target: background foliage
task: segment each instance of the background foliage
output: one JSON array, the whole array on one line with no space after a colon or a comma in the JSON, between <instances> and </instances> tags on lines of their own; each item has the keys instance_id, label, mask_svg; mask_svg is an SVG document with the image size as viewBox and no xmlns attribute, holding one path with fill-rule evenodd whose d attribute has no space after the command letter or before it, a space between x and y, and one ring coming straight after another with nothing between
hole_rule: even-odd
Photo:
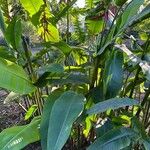
<instances>
[{"instance_id":1,"label":"background foliage","mask_svg":"<svg viewBox=\"0 0 150 150\"><path fill-rule=\"evenodd\" d=\"M75 4L77 0L58 1L37 0L0 0L0 27L5 43L0 45L0 87L10 91L10 93L4 102L8 103L17 99L20 103L24 103L26 112L25 119L30 122L28 125L12 127L4 130L0 133L0 149L5 150L18 150L33 142L40 141L43 150L60 150L67 147L70 149L107 150L126 150L124 149L146 150L150 150L150 122L149 118L150 114L150 35L149 27L150 7L149 1L139 0L125 1L127 0L86 0L85 7L80 8Z\"/></svg>"}]
</instances>

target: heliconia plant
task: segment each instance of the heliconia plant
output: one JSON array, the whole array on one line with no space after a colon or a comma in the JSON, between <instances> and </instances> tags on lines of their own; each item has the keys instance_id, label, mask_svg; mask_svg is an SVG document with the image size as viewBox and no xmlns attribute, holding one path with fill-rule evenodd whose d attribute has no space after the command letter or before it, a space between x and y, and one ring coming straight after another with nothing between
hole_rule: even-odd
<instances>
[{"instance_id":1,"label":"heliconia plant","mask_svg":"<svg viewBox=\"0 0 150 150\"><path fill-rule=\"evenodd\" d=\"M0 133L0 150L18 150L22 149L29 144L39 141L43 150L60 150L69 147L70 150L78 149L97 150L124 150L128 149L143 150L150 150L150 122L149 118L150 114L150 65L149 61L150 43L150 33L139 33L137 29L144 21L149 19L150 15L150 3L143 0L133 0L129 1L125 0L85 0L85 8L80 8L75 5L77 0L56 1L38 0L22 0L10 1L9 5L7 0L0 0L0 29L3 35L6 45L0 46L0 87L1 87L11 92L3 102L8 103L11 101L23 99L26 113L25 119L31 123L21 126L16 126L5 129ZM30 38L25 35L26 24L30 24L30 31L34 31L38 42L34 43L34 39L30 44ZM38 50L34 54L34 48Z\"/></svg>"}]
</instances>

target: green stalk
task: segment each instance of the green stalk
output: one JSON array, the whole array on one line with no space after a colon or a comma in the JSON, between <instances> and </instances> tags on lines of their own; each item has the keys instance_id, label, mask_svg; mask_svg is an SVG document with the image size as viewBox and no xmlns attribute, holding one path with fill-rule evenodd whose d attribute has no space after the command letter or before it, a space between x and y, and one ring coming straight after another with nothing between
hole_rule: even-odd
<instances>
[{"instance_id":1,"label":"green stalk","mask_svg":"<svg viewBox=\"0 0 150 150\"><path fill-rule=\"evenodd\" d=\"M140 113L142 109L142 108L140 108L143 107L147 101L148 98L150 94L150 87L149 87L145 94L145 95L142 102L141 101L141 106L138 110L136 114L136 115L138 118Z\"/></svg>"},{"instance_id":2,"label":"green stalk","mask_svg":"<svg viewBox=\"0 0 150 150\"><path fill-rule=\"evenodd\" d=\"M92 76L90 87L90 89L93 89L94 87L95 81L97 80L98 68L99 63L98 56L95 60L95 64Z\"/></svg>"},{"instance_id":3,"label":"green stalk","mask_svg":"<svg viewBox=\"0 0 150 150\"><path fill-rule=\"evenodd\" d=\"M32 64L29 53L28 45L25 38L24 37L22 38L23 42L23 46L25 51L25 55L27 60L28 66L30 70L30 74L32 82L35 82L37 77L36 78L36 74L34 72ZM40 100L41 97L39 91L38 90L38 88L36 92L34 92L34 94L33 98L36 103L38 106L38 113L41 114L42 112L41 98Z\"/></svg>"},{"instance_id":4,"label":"green stalk","mask_svg":"<svg viewBox=\"0 0 150 150\"><path fill-rule=\"evenodd\" d=\"M67 24L66 37L66 43L69 43L69 27L70 23L69 16L69 9L67 12ZM67 7L69 5L69 1L67 0Z\"/></svg>"}]
</instances>

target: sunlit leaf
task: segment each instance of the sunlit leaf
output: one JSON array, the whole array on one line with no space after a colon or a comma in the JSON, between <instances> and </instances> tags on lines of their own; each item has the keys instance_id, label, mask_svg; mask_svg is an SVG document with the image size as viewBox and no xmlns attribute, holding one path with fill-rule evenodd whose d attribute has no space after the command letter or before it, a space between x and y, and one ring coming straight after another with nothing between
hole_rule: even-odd
<instances>
[{"instance_id":1,"label":"sunlit leaf","mask_svg":"<svg viewBox=\"0 0 150 150\"><path fill-rule=\"evenodd\" d=\"M36 105L32 105L28 110L26 113L25 118L25 120L27 120L35 113L38 108L38 106Z\"/></svg>"},{"instance_id":2,"label":"sunlit leaf","mask_svg":"<svg viewBox=\"0 0 150 150\"><path fill-rule=\"evenodd\" d=\"M27 94L32 92L35 91L35 88L29 79L28 76L23 69L19 65L15 64L14 63L4 59L0 58L0 71L1 69L0 78L0 87L2 87L12 91L16 93L23 94Z\"/></svg>"},{"instance_id":3,"label":"sunlit leaf","mask_svg":"<svg viewBox=\"0 0 150 150\"><path fill-rule=\"evenodd\" d=\"M60 41L59 32L57 28L53 25L50 23L48 23L46 31L45 30L42 25L39 29L38 27L38 31L39 35L41 35L47 43L48 41L55 42L59 42Z\"/></svg>"},{"instance_id":4,"label":"sunlit leaf","mask_svg":"<svg viewBox=\"0 0 150 150\"><path fill-rule=\"evenodd\" d=\"M104 21L102 20L87 20L87 26L90 33L91 34L96 34L100 33L103 29Z\"/></svg>"},{"instance_id":5,"label":"sunlit leaf","mask_svg":"<svg viewBox=\"0 0 150 150\"><path fill-rule=\"evenodd\" d=\"M44 1L42 0L37 0L39 1L35 0L27 0L29 1L24 0L20 0L21 3L24 8L29 12L30 16L31 16L38 12L40 8L44 3Z\"/></svg>"}]
</instances>

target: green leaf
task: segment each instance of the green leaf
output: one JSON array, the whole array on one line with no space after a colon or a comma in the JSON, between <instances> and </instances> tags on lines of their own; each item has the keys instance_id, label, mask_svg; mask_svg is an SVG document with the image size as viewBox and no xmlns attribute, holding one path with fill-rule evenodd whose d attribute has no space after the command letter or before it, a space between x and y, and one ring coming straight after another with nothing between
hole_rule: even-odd
<instances>
[{"instance_id":1,"label":"green leaf","mask_svg":"<svg viewBox=\"0 0 150 150\"><path fill-rule=\"evenodd\" d=\"M115 51L114 51L111 56L110 56L106 62L105 68L104 71L103 85L104 87L104 94L106 99L112 98L116 96L117 96L117 95L121 88L123 83L123 54L121 52Z\"/></svg>"},{"instance_id":2,"label":"green leaf","mask_svg":"<svg viewBox=\"0 0 150 150\"><path fill-rule=\"evenodd\" d=\"M111 120L109 119L107 119L105 123L100 127L96 128L96 133L97 137L100 137L104 135L108 132L114 128L114 126Z\"/></svg>"},{"instance_id":3,"label":"green leaf","mask_svg":"<svg viewBox=\"0 0 150 150\"><path fill-rule=\"evenodd\" d=\"M35 85L39 86L42 87L40 86L45 86L46 85L48 81L47 80L48 76L50 76L50 77L58 75L63 73L64 71L64 69L62 65L57 63L52 63L54 64L51 64L44 66L39 69L37 70L39 71L37 71L40 76L38 80L36 81Z\"/></svg>"},{"instance_id":4,"label":"green leaf","mask_svg":"<svg viewBox=\"0 0 150 150\"><path fill-rule=\"evenodd\" d=\"M22 126L18 126L9 128L4 130L0 133L0 150L19 150L23 148L27 145L29 144L37 141L40 140L39 130L40 118L38 117L36 118L34 118L30 124Z\"/></svg>"},{"instance_id":5,"label":"green leaf","mask_svg":"<svg viewBox=\"0 0 150 150\"><path fill-rule=\"evenodd\" d=\"M87 113L90 115L104 112L108 110L109 109L113 109L113 110L123 107L137 105L139 104L137 100L135 100L128 98L111 98L113 99L109 99L102 102L100 102L91 107L88 111L87 109Z\"/></svg>"},{"instance_id":6,"label":"green leaf","mask_svg":"<svg viewBox=\"0 0 150 150\"><path fill-rule=\"evenodd\" d=\"M86 75L80 73L76 74L77 73L72 73L66 77L60 79L60 77L58 78L53 77L55 78L47 78L48 83L51 84L58 84L59 85L70 84L74 85L72 84L77 85L86 84L90 84L90 82Z\"/></svg>"},{"instance_id":7,"label":"green leaf","mask_svg":"<svg viewBox=\"0 0 150 150\"><path fill-rule=\"evenodd\" d=\"M147 41L148 37L148 35L144 32L139 34L141 40L143 41Z\"/></svg>"},{"instance_id":8,"label":"green leaf","mask_svg":"<svg viewBox=\"0 0 150 150\"><path fill-rule=\"evenodd\" d=\"M57 63L52 63L54 64L50 64L42 67L38 70L38 72L40 75L46 72L52 73L56 73L59 74L64 72L64 69L62 65Z\"/></svg>"},{"instance_id":9,"label":"green leaf","mask_svg":"<svg viewBox=\"0 0 150 150\"><path fill-rule=\"evenodd\" d=\"M48 117L49 119L52 109L52 108L55 102L60 96L63 92L62 90L56 90L50 94L46 101L44 105L43 112L41 120L41 126L40 130L41 136L41 141L42 149L46 150L47 148L47 139L48 133L49 121Z\"/></svg>"},{"instance_id":10,"label":"green leaf","mask_svg":"<svg viewBox=\"0 0 150 150\"><path fill-rule=\"evenodd\" d=\"M53 14L56 16L53 18L55 23L59 23L57 22L62 19L62 17L66 15L67 11L75 4L77 0L73 0L71 1L70 1L66 7L63 7L65 8L61 11L57 13L59 14Z\"/></svg>"},{"instance_id":11,"label":"green leaf","mask_svg":"<svg viewBox=\"0 0 150 150\"><path fill-rule=\"evenodd\" d=\"M125 148L130 145L131 141L131 136L132 138L135 134L132 130L128 128L122 128L124 127L120 128L113 129L108 132L99 138L91 145L90 146L87 150L99 150L97 149L102 150L119 150Z\"/></svg>"},{"instance_id":12,"label":"green leaf","mask_svg":"<svg viewBox=\"0 0 150 150\"><path fill-rule=\"evenodd\" d=\"M150 4L148 4L140 13L136 15L136 17L132 19L131 23L130 21L130 26L133 25L134 25L150 17Z\"/></svg>"},{"instance_id":13,"label":"green leaf","mask_svg":"<svg viewBox=\"0 0 150 150\"><path fill-rule=\"evenodd\" d=\"M63 41L60 41L56 43L48 42L43 43L42 45L48 48L52 47L53 45L56 49L57 48L67 56L68 56L73 49L73 48Z\"/></svg>"},{"instance_id":14,"label":"green leaf","mask_svg":"<svg viewBox=\"0 0 150 150\"><path fill-rule=\"evenodd\" d=\"M27 94L32 92L35 91L35 88L31 82L28 78L28 77L24 70L18 65L14 63L4 59L0 58L0 71L1 69L0 78L0 87L5 88L12 91L16 93L23 94Z\"/></svg>"},{"instance_id":15,"label":"green leaf","mask_svg":"<svg viewBox=\"0 0 150 150\"><path fill-rule=\"evenodd\" d=\"M150 139L146 139L148 140L144 140L143 143L145 150L149 150L150 148Z\"/></svg>"},{"instance_id":16,"label":"green leaf","mask_svg":"<svg viewBox=\"0 0 150 150\"><path fill-rule=\"evenodd\" d=\"M42 0L37 0L39 1L35 0L27 0L29 1L24 0L20 0L21 3L24 8L29 12L30 16L32 16L39 11L40 7L44 4L44 1Z\"/></svg>"},{"instance_id":17,"label":"green leaf","mask_svg":"<svg viewBox=\"0 0 150 150\"><path fill-rule=\"evenodd\" d=\"M56 25L51 23L52 17L53 16L50 11L49 8L44 5L41 5L40 9L33 15L31 19L32 23L37 29L38 33L44 40L44 41L49 42L49 41L52 42L58 42L60 41L59 32L56 26Z\"/></svg>"},{"instance_id":18,"label":"green leaf","mask_svg":"<svg viewBox=\"0 0 150 150\"><path fill-rule=\"evenodd\" d=\"M69 75L68 76L66 79L69 81L71 82L69 83L76 84L90 84L90 82L87 76L86 75L79 72L76 72L72 73Z\"/></svg>"},{"instance_id":19,"label":"green leaf","mask_svg":"<svg viewBox=\"0 0 150 150\"><path fill-rule=\"evenodd\" d=\"M92 34L97 34L101 32L103 30L104 22L103 20L95 20L97 21L93 20L87 20L87 26L90 33L90 34L94 35Z\"/></svg>"},{"instance_id":20,"label":"green leaf","mask_svg":"<svg viewBox=\"0 0 150 150\"><path fill-rule=\"evenodd\" d=\"M132 52L127 48L125 44L120 45L116 44L118 45L115 45L115 47L120 49L130 57L128 58L132 61L133 65L135 65L139 64L139 65L142 69L143 72L146 76L147 80L149 80L150 82L150 66L148 62L146 61L140 60L142 59L138 57L134 54L132 53L134 52Z\"/></svg>"},{"instance_id":21,"label":"green leaf","mask_svg":"<svg viewBox=\"0 0 150 150\"><path fill-rule=\"evenodd\" d=\"M6 24L7 23L10 21L11 18L10 7L10 6L12 3L12 1L6 0L0 0L0 4L2 4L0 6L3 13L4 19Z\"/></svg>"},{"instance_id":22,"label":"green leaf","mask_svg":"<svg viewBox=\"0 0 150 150\"><path fill-rule=\"evenodd\" d=\"M12 55L11 54L8 47L2 46L0 46L0 57L2 57L3 58L11 61L14 62L16 61L16 58Z\"/></svg>"},{"instance_id":23,"label":"green leaf","mask_svg":"<svg viewBox=\"0 0 150 150\"><path fill-rule=\"evenodd\" d=\"M35 113L38 108L38 105L32 105L28 110L26 113L25 118L25 120L27 120Z\"/></svg>"},{"instance_id":24,"label":"green leaf","mask_svg":"<svg viewBox=\"0 0 150 150\"><path fill-rule=\"evenodd\" d=\"M95 0L86 0L85 3L86 3L86 7L90 9L93 7L94 1Z\"/></svg>"},{"instance_id":25,"label":"green leaf","mask_svg":"<svg viewBox=\"0 0 150 150\"><path fill-rule=\"evenodd\" d=\"M19 19L16 17L13 18L13 19L9 24L6 30L5 35L6 40L9 42L14 49L20 49L21 47L21 40L22 32L21 19Z\"/></svg>"},{"instance_id":26,"label":"green leaf","mask_svg":"<svg viewBox=\"0 0 150 150\"><path fill-rule=\"evenodd\" d=\"M45 13L45 9L46 9L45 5L42 5L39 10L39 11L34 14L31 19L32 24L36 27L40 26L42 15L43 17L43 13ZM48 15L50 15L50 11L46 12L46 16L48 12Z\"/></svg>"},{"instance_id":27,"label":"green leaf","mask_svg":"<svg viewBox=\"0 0 150 150\"><path fill-rule=\"evenodd\" d=\"M40 34L46 42L50 42L49 41L56 43L60 41L59 32L57 28L49 22L47 25L47 28L45 32L45 30L43 26L42 26L39 28L38 29L39 36Z\"/></svg>"},{"instance_id":28,"label":"green leaf","mask_svg":"<svg viewBox=\"0 0 150 150\"><path fill-rule=\"evenodd\" d=\"M84 106L84 102L85 98L81 95L74 93L76 92L71 91L67 91L58 98L54 104L49 117L49 121L48 136L47 141L48 139L47 145L47 149L60 150L61 150L63 146L67 140L71 131L72 125L74 121L75 121L82 111Z\"/></svg>"},{"instance_id":29,"label":"green leaf","mask_svg":"<svg viewBox=\"0 0 150 150\"><path fill-rule=\"evenodd\" d=\"M66 43L62 41L61 41L58 43L53 44L51 45L56 47L66 55L70 55L69 54L72 50L72 48Z\"/></svg>"},{"instance_id":30,"label":"green leaf","mask_svg":"<svg viewBox=\"0 0 150 150\"><path fill-rule=\"evenodd\" d=\"M133 19L134 18L135 18L138 13L140 7L144 2L144 0L132 0L128 6L126 8L121 16L121 22L120 27L116 26L116 28L120 29L118 30L122 29L120 30L127 28L130 23Z\"/></svg>"},{"instance_id":31,"label":"green leaf","mask_svg":"<svg viewBox=\"0 0 150 150\"><path fill-rule=\"evenodd\" d=\"M92 125L91 116L87 116L89 117L86 117L85 121L85 125L83 133L86 138L87 138L89 134L92 127Z\"/></svg>"},{"instance_id":32,"label":"green leaf","mask_svg":"<svg viewBox=\"0 0 150 150\"><path fill-rule=\"evenodd\" d=\"M131 119L132 127L133 128L135 132L137 132L140 137L141 135L141 137L146 139L147 137L144 126L138 119L139 118L134 117Z\"/></svg>"},{"instance_id":33,"label":"green leaf","mask_svg":"<svg viewBox=\"0 0 150 150\"><path fill-rule=\"evenodd\" d=\"M120 12L121 16L120 14L119 17L115 17L117 18L115 25L114 23L108 35L107 36L105 41L103 45L97 54L97 55L101 55L112 42L114 42L117 37L119 37L120 34L124 32L123 31L127 29L127 27L131 26L133 24L138 20L140 20L140 19L145 17L146 15L147 17L148 11L148 10L145 11L140 13L138 12L140 7L144 2L143 0L132 0L123 11L123 12ZM119 14L118 12L117 16ZM120 10L122 11L122 9Z\"/></svg>"},{"instance_id":34,"label":"green leaf","mask_svg":"<svg viewBox=\"0 0 150 150\"><path fill-rule=\"evenodd\" d=\"M0 7L0 28L4 35L6 28L4 21L3 15Z\"/></svg>"}]
</instances>

